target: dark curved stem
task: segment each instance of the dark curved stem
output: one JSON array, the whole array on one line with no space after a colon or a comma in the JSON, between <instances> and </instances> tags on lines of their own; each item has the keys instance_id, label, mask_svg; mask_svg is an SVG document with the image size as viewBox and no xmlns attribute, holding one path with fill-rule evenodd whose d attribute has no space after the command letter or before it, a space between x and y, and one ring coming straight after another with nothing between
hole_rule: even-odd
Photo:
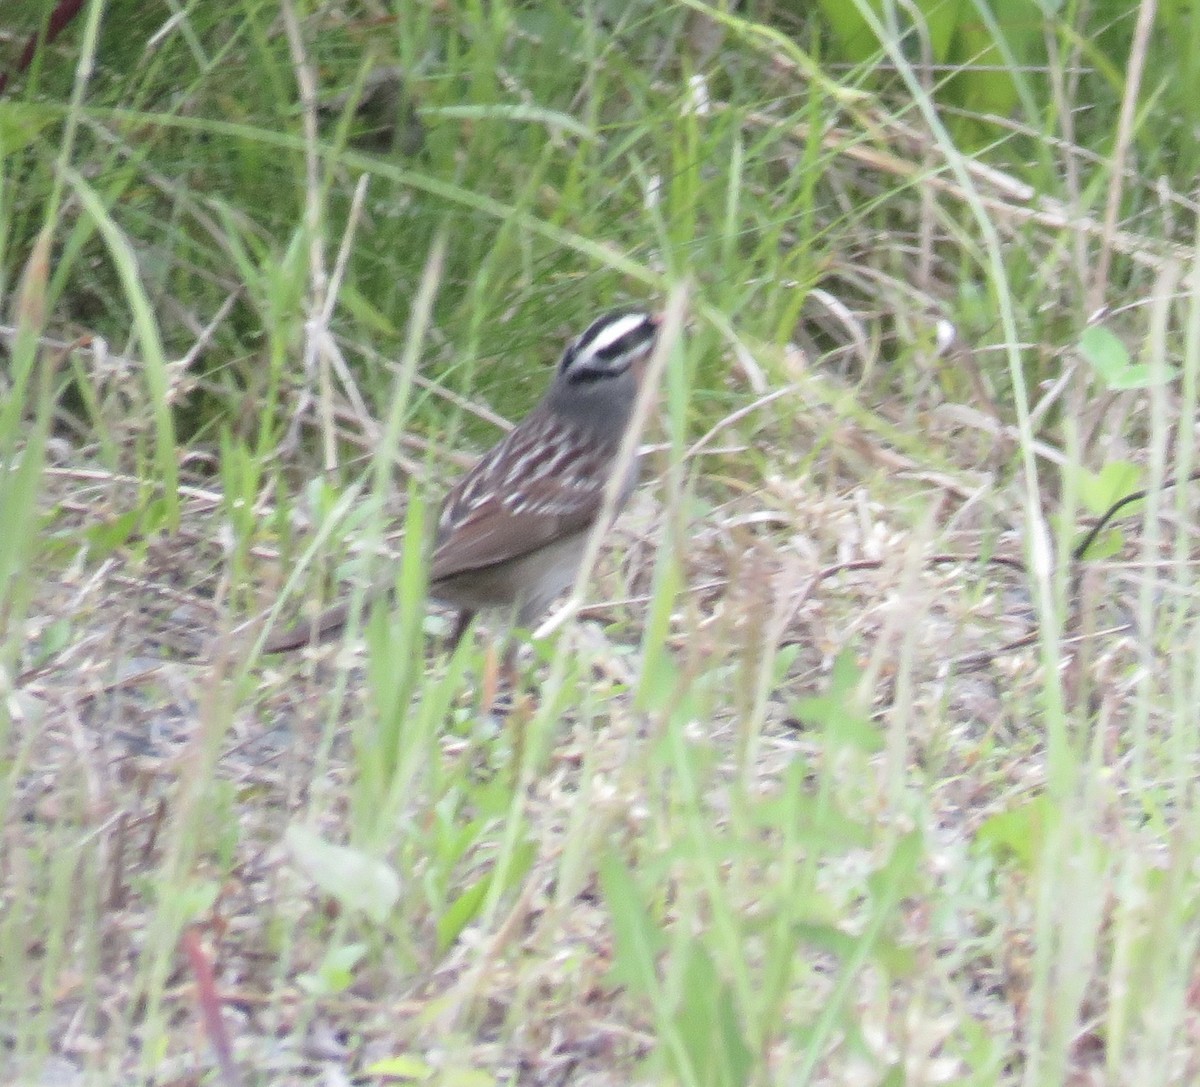
<instances>
[{"instance_id":1,"label":"dark curved stem","mask_svg":"<svg viewBox=\"0 0 1200 1087\"><path fill-rule=\"evenodd\" d=\"M51 13L43 34L40 30L31 35L12 73L0 71L0 95L4 92L9 82L10 74L19 75L28 69L39 49L53 42L56 38L80 12L86 0L60 0Z\"/></svg>"}]
</instances>

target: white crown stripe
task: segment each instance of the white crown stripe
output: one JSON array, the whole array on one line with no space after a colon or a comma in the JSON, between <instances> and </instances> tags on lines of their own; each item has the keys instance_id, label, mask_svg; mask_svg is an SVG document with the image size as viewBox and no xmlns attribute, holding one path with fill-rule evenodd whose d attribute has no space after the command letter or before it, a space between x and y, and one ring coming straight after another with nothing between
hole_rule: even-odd
<instances>
[{"instance_id":1,"label":"white crown stripe","mask_svg":"<svg viewBox=\"0 0 1200 1087\"><path fill-rule=\"evenodd\" d=\"M646 319L644 314L633 313L624 315L605 323L590 336L586 332L577 345L581 356L585 354L597 354L616 343L643 324Z\"/></svg>"}]
</instances>

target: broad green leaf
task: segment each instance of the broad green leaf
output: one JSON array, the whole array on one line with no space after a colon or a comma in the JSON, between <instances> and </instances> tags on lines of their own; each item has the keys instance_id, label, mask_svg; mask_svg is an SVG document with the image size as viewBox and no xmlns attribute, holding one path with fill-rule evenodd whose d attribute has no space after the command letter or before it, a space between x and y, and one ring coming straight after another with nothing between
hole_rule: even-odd
<instances>
[{"instance_id":1,"label":"broad green leaf","mask_svg":"<svg viewBox=\"0 0 1200 1087\"><path fill-rule=\"evenodd\" d=\"M1116 335L1102 326L1089 326L1081 335L1077 346L1080 353L1109 389L1117 391L1145 388L1172 380L1177 373L1173 368L1165 367L1154 369L1148 365L1133 362L1126 347Z\"/></svg>"},{"instance_id":2,"label":"broad green leaf","mask_svg":"<svg viewBox=\"0 0 1200 1087\"><path fill-rule=\"evenodd\" d=\"M11 101L0 102L0 155L13 156L36 141L44 129L58 120L61 115L57 110L42 105Z\"/></svg>"},{"instance_id":3,"label":"broad green leaf","mask_svg":"<svg viewBox=\"0 0 1200 1087\"><path fill-rule=\"evenodd\" d=\"M1105 464L1098 473L1092 473L1084 469L1079 471L1077 481L1080 498L1089 511L1097 515L1103 514L1115 503L1138 489L1142 476L1141 467L1128 461L1113 461ZM1136 504L1131 504L1130 510L1136 509Z\"/></svg>"},{"instance_id":4,"label":"broad green leaf","mask_svg":"<svg viewBox=\"0 0 1200 1087\"><path fill-rule=\"evenodd\" d=\"M1057 817L1056 810L1047 797L1037 797L1032 800L991 817L984 822L976 836L976 842L991 852L998 861L1014 860L1028 872L1032 871L1045 845L1049 828Z\"/></svg>"}]
</instances>

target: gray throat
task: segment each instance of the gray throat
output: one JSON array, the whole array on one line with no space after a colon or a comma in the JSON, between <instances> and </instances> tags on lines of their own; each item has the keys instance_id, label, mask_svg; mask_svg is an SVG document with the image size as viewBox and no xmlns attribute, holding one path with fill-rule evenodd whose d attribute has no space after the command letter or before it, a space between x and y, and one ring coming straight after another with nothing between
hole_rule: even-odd
<instances>
[{"instance_id":1,"label":"gray throat","mask_svg":"<svg viewBox=\"0 0 1200 1087\"><path fill-rule=\"evenodd\" d=\"M568 385L564 378L559 378L547 394L547 406L558 415L585 430L610 441L614 445L619 444L631 419L637 395L637 383L632 372L626 371L619 374L605 376L590 382L578 382Z\"/></svg>"}]
</instances>

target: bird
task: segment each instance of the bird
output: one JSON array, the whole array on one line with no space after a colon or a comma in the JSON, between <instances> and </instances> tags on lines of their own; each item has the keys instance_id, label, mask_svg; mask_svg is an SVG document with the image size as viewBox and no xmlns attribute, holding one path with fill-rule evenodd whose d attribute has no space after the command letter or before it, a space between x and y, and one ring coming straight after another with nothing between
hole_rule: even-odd
<instances>
[{"instance_id":1,"label":"bird","mask_svg":"<svg viewBox=\"0 0 1200 1087\"><path fill-rule=\"evenodd\" d=\"M547 391L530 413L451 486L441 506L429 564L429 595L459 612L447 645L452 653L479 612L495 611L520 628L528 629L575 579L591 531L603 512L606 487L617 465L618 452L630 423L661 323L660 314L624 308L596 318L566 346ZM310 621L267 637L262 652L273 654L293 650L337 636L351 616L351 605L341 602ZM637 458L621 480L613 516L624 507L638 481ZM503 670L512 677L515 645L508 645Z\"/></svg>"}]
</instances>

